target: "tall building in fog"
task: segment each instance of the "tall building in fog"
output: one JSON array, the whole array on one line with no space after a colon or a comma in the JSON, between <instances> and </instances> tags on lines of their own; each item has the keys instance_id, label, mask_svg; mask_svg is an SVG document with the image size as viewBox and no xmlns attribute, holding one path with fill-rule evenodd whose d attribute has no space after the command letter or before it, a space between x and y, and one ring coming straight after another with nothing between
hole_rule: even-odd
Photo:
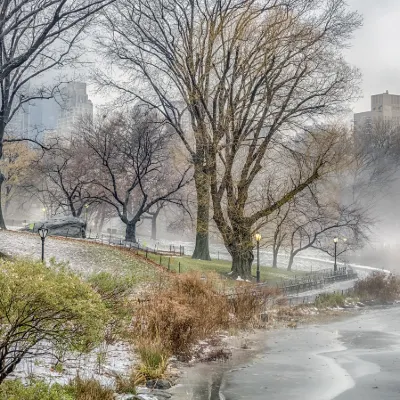
<instances>
[{"instance_id":1,"label":"tall building in fog","mask_svg":"<svg viewBox=\"0 0 400 400\"><path fill-rule=\"evenodd\" d=\"M56 100L52 99L35 99L30 102L25 104L18 109L11 120L7 125L7 129L11 134L24 137L42 139L46 132L56 130L57 122L60 107Z\"/></svg>"},{"instance_id":2,"label":"tall building in fog","mask_svg":"<svg viewBox=\"0 0 400 400\"><path fill-rule=\"evenodd\" d=\"M382 121L389 122L400 125L400 95L396 95L390 94L387 90L384 94L371 95L371 110L354 114L354 126L356 129L364 126L375 121Z\"/></svg>"},{"instance_id":3,"label":"tall building in fog","mask_svg":"<svg viewBox=\"0 0 400 400\"><path fill-rule=\"evenodd\" d=\"M57 125L57 134L64 136L70 135L73 130L74 126L79 120L80 118L85 117L93 118L93 105L87 94L87 87L86 83L78 82L71 82L64 87L61 91L62 105L58 116Z\"/></svg>"}]
</instances>

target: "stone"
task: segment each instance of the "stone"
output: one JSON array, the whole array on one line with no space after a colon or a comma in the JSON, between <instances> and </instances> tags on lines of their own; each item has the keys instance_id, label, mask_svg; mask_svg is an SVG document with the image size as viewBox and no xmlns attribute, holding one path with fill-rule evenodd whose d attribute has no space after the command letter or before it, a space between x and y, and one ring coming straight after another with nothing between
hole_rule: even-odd
<instances>
[{"instance_id":1,"label":"stone","mask_svg":"<svg viewBox=\"0 0 400 400\"><path fill-rule=\"evenodd\" d=\"M171 383L167 380L161 379L157 379L159 380L149 380L146 382L146 386L149 388L156 389L161 389L163 390L171 388Z\"/></svg>"},{"instance_id":2,"label":"stone","mask_svg":"<svg viewBox=\"0 0 400 400\"><path fill-rule=\"evenodd\" d=\"M85 237L86 225L85 221L83 219L70 216L62 216L60 217L56 217L43 221L35 222L33 226L28 226L23 230L28 230L32 232L37 233L39 228L43 227L48 229L48 235L57 236L71 237L76 238L80 238Z\"/></svg>"},{"instance_id":3,"label":"stone","mask_svg":"<svg viewBox=\"0 0 400 400\"><path fill-rule=\"evenodd\" d=\"M260 318L262 322L268 322L269 320L269 314L266 312L264 312L260 314Z\"/></svg>"},{"instance_id":4,"label":"stone","mask_svg":"<svg viewBox=\"0 0 400 400\"><path fill-rule=\"evenodd\" d=\"M152 395L157 397L157 399L162 400L171 398L172 396L171 394L165 391L157 389L156 389L151 392Z\"/></svg>"}]
</instances>

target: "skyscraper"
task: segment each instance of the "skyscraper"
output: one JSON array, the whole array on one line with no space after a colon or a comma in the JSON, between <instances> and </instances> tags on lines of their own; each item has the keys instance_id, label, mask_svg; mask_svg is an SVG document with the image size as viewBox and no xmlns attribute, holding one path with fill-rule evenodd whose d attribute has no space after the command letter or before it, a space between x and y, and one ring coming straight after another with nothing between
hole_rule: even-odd
<instances>
[{"instance_id":1,"label":"skyscraper","mask_svg":"<svg viewBox=\"0 0 400 400\"><path fill-rule=\"evenodd\" d=\"M87 87L86 83L78 82L71 82L64 87L61 91L62 104L57 121L57 134L64 137L69 136L72 132L76 123L78 122L80 118L85 117L93 118L93 105L87 94Z\"/></svg>"},{"instance_id":2,"label":"skyscraper","mask_svg":"<svg viewBox=\"0 0 400 400\"><path fill-rule=\"evenodd\" d=\"M363 127L367 124L371 123L375 121L381 121L388 122L392 123L396 125L400 125L400 95L396 95L390 94L387 90L384 94L371 95L371 110L369 111L354 114L354 125L356 129Z\"/></svg>"}]
</instances>

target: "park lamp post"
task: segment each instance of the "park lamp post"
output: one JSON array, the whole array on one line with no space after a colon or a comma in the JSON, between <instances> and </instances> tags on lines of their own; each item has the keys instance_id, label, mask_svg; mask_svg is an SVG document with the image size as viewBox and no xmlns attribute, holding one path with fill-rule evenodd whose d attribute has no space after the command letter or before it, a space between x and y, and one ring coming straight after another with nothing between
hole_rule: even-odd
<instances>
[{"instance_id":1,"label":"park lamp post","mask_svg":"<svg viewBox=\"0 0 400 400\"><path fill-rule=\"evenodd\" d=\"M45 239L48 233L48 229L47 228L43 228L43 226L37 230L40 236L42 244L42 250L41 259L43 263L44 261L44 249Z\"/></svg>"},{"instance_id":2,"label":"park lamp post","mask_svg":"<svg viewBox=\"0 0 400 400\"><path fill-rule=\"evenodd\" d=\"M336 237L333 239L334 243L334 272L338 271L337 270L337 248L338 238Z\"/></svg>"},{"instance_id":3,"label":"park lamp post","mask_svg":"<svg viewBox=\"0 0 400 400\"><path fill-rule=\"evenodd\" d=\"M260 281L260 262L259 249L259 245L261 238L261 234L257 233L256 232L255 237L257 245L257 267L256 278L258 284Z\"/></svg>"},{"instance_id":4,"label":"park lamp post","mask_svg":"<svg viewBox=\"0 0 400 400\"><path fill-rule=\"evenodd\" d=\"M333 239L334 243L334 272L338 271L337 270L337 243L339 242L339 238L337 237L336 237ZM347 238L342 238L343 242L345 243L347 242Z\"/></svg>"}]
</instances>

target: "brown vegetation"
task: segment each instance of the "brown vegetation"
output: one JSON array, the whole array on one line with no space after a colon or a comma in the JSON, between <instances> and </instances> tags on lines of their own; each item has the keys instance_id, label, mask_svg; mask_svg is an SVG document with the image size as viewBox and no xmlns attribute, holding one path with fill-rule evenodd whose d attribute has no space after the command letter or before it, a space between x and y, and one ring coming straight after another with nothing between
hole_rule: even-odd
<instances>
[{"instance_id":1,"label":"brown vegetation","mask_svg":"<svg viewBox=\"0 0 400 400\"><path fill-rule=\"evenodd\" d=\"M374 300L381 303L392 302L400 298L400 279L392 274L388 275L382 272L374 272L374 273L361 280L357 281L354 287L355 295L362 301Z\"/></svg>"},{"instance_id":2,"label":"brown vegetation","mask_svg":"<svg viewBox=\"0 0 400 400\"><path fill-rule=\"evenodd\" d=\"M185 274L170 280L166 286L154 291L146 302L139 304L135 314L135 319L133 329L134 338L143 338L160 344L164 352L176 355L183 359L189 359L194 345L200 340L211 336L218 331L238 327L243 329L259 325L259 316L267 299L273 294L270 290L255 293L253 287L249 285L238 286L230 295L221 294L217 289L219 283L217 279L212 276L202 277L198 274Z\"/></svg>"}]
</instances>

